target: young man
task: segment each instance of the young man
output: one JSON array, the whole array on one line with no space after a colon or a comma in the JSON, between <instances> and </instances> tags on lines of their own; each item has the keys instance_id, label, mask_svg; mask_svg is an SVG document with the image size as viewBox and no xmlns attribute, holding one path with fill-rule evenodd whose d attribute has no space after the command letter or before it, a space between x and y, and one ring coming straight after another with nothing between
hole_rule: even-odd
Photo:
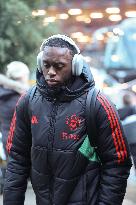
<instances>
[{"instance_id":1,"label":"young man","mask_svg":"<svg viewBox=\"0 0 136 205\"><path fill-rule=\"evenodd\" d=\"M10 156L6 176L4 192L4 205L23 205L26 191L28 177L30 176L33 188L36 195L36 201L37 205L112 205L116 204L121 205L125 194L128 176L131 165L130 155L126 141L118 115L114 107L103 94L99 93L97 97L95 108L95 116L97 131L96 148L91 147L91 139L93 136L87 136L86 118L85 111L86 99L88 91L94 87L94 81L90 70L86 65L80 52L73 40L66 36L58 34L47 39L41 46L37 59L38 63L36 88L28 94L22 97L18 103L11 126L7 144L7 148Z\"/></svg>"}]
</instances>

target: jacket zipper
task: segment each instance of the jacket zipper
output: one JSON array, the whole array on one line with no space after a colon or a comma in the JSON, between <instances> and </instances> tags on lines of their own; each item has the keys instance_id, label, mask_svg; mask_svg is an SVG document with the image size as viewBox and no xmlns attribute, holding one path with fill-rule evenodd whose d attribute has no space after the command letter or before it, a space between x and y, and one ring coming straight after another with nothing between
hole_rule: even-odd
<instances>
[{"instance_id":1,"label":"jacket zipper","mask_svg":"<svg viewBox=\"0 0 136 205\"><path fill-rule=\"evenodd\" d=\"M53 146L55 134L55 128L56 118L58 107L57 103L56 102L55 100L52 104L52 108L50 122L50 131L48 139L49 140L48 147L49 149L53 149Z\"/></svg>"}]
</instances>

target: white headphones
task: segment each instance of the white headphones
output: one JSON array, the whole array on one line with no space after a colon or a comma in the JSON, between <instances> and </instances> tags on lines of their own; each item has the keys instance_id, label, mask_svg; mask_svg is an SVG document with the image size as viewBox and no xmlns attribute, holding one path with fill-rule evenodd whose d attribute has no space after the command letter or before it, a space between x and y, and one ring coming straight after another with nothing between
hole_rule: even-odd
<instances>
[{"instance_id":1,"label":"white headphones","mask_svg":"<svg viewBox=\"0 0 136 205\"><path fill-rule=\"evenodd\" d=\"M43 41L43 42L40 48L40 51L37 57L37 64L39 72L42 72L42 58L45 44L50 40L52 39L59 38L67 42L73 46L74 46L77 51L77 54L75 54L72 60L72 74L76 76L80 76L82 72L84 64L84 59L82 55L80 54L80 50L73 40L67 36L59 34L55 35L54 35Z\"/></svg>"}]
</instances>

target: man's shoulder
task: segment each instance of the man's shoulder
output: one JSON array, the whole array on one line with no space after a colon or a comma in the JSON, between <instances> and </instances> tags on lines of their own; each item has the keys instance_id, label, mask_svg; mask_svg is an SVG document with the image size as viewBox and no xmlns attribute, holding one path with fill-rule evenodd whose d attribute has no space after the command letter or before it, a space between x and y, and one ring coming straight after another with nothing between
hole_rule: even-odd
<instances>
[{"instance_id":1,"label":"man's shoulder","mask_svg":"<svg viewBox=\"0 0 136 205\"><path fill-rule=\"evenodd\" d=\"M100 89L95 88L97 87L93 87L88 90L87 99L87 105L88 103L87 107L88 105L94 108L95 106L96 108L96 103L98 103L97 100L98 102L98 98L101 94L101 93Z\"/></svg>"},{"instance_id":2,"label":"man's shoulder","mask_svg":"<svg viewBox=\"0 0 136 205\"><path fill-rule=\"evenodd\" d=\"M33 86L26 92L26 96L29 97L33 96L35 92L37 87L36 86L35 84L34 86Z\"/></svg>"},{"instance_id":3,"label":"man's shoulder","mask_svg":"<svg viewBox=\"0 0 136 205\"><path fill-rule=\"evenodd\" d=\"M33 94L34 95L36 88L36 86L32 86L34 87L29 88L29 90L24 92L20 97L17 103L18 106L24 104L28 104L29 103L29 99L32 98Z\"/></svg>"}]
</instances>

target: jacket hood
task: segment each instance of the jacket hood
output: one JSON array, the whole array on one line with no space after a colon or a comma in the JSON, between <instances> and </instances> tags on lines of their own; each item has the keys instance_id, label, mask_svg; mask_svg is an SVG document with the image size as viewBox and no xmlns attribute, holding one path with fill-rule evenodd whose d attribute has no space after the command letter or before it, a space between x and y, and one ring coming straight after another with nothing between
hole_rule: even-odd
<instances>
[{"instance_id":1,"label":"jacket hood","mask_svg":"<svg viewBox=\"0 0 136 205\"><path fill-rule=\"evenodd\" d=\"M79 76L73 76L72 81L65 86L62 86L55 90L54 86L53 89L49 88L49 87L45 81L44 78L43 74L37 69L36 77L37 83L37 87L41 94L50 100L56 99L56 98L60 100L58 101L69 101L75 98L76 98L86 92L89 88L94 86L95 84L94 79L91 72L89 65L86 63L84 63L83 70L82 69L82 74Z\"/></svg>"}]
</instances>

